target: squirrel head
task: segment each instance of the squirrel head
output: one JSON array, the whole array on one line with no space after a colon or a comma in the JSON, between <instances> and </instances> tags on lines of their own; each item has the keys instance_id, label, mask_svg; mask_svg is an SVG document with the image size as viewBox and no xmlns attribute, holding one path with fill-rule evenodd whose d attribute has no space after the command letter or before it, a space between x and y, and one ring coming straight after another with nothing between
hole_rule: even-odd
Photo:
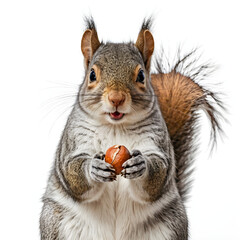
<instances>
[{"instance_id":1,"label":"squirrel head","mask_svg":"<svg viewBox=\"0 0 240 240\"><path fill-rule=\"evenodd\" d=\"M154 48L154 39L149 29L151 22L150 20L144 22L138 36L136 43L100 43L94 23L92 19L87 20L88 27L82 36L81 49L84 57L85 77L79 93L79 105L89 114L91 118L95 119L102 123L120 124L127 123L131 124L140 121L146 117L153 104L153 90L150 81L150 63Z\"/></svg>"}]
</instances>

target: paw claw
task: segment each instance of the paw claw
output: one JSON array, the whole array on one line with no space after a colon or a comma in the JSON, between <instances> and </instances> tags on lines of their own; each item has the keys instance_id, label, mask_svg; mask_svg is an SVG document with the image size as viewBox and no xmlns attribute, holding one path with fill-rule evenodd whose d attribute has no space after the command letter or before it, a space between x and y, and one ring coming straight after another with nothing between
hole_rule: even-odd
<instances>
[{"instance_id":1,"label":"paw claw","mask_svg":"<svg viewBox=\"0 0 240 240\"><path fill-rule=\"evenodd\" d=\"M105 154L102 152L100 152L96 154L95 153L94 158L96 158L102 160L106 159L105 158Z\"/></svg>"},{"instance_id":2,"label":"paw claw","mask_svg":"<svg viewBox=\"0 0 240 240\"><path fill-rule=\"evenodd\" d=\"M120 174L122 175L120 176L126 177L126 169L123 169Z\"/></svg>"},{"instance_id":3,"label":"paw claw","mask_svg":"<svg viewBox=\"0 0 240 240\"><path fill-rule=\"evenodd\" d=\"M133 150L131 156L134 157L141 155L143 154L138 150Z\"/></svg>"}]
</instances>

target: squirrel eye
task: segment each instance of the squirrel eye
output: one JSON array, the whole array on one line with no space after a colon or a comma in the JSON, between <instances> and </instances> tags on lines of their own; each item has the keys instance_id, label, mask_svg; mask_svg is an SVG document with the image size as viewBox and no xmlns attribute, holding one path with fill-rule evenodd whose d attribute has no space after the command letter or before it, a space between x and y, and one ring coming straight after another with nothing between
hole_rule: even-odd
<instances>
[{"instance_id":1,"label":"squirrel eye","mask_svg":"<svg viewBox=\"0 0 240 240\"><path fill-rule=\"evenodd\" d=\"M96 75L94 69L91 69L90 76L89 75L90 82L92 82L96 81Z\"/></svg>"},{"instance_id":2,"label":"squirrel eye","mask_svg":"<svg viewBox=\"0 0 240 240\"><path fill-rule=\"evenodd\" d=\"M136 81L136 82L140 82L140 83L144 84L145 76L144 71L141 69L138 74Z\"/></svg>"}]
</instances>

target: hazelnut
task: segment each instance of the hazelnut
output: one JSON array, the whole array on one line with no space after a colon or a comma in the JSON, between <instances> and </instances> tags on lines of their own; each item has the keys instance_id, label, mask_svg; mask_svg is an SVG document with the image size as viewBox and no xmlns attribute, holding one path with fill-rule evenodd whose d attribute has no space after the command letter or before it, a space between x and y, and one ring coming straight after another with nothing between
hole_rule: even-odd
<instances>
[{"instance_id":1,"label":"hazelnut","mask_svg":"<svg viewBox=\"0 0 240 240\"><path fill-rule=\"evenodd\" d=\"M131 156L128 150L125 146L121 145L115 145L111 147L106 151L105 160L105 161L109 163L113 166L116 171L117 176L123 170L122 165L124 162L128 160Z\"/></svg>"}]
</instances>

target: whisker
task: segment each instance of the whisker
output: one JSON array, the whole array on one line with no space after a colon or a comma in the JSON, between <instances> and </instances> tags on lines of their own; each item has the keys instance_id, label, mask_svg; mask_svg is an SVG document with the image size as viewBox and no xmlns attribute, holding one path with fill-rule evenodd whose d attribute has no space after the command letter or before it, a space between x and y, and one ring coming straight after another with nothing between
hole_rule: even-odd
<instances>
[{"instance_id":1,"label":"whisker","mask_svg":"<svg viewBox=\"0 0 240 240\"><path fill-rule=\"evenodd\" d=\"M100 105L94 104L96 105L95 109L91 109L92 114L95 114L97 111L98 109L99 111Z\"/></svg>"},{"instance_id":2,"label":"whisker","mask_svg":"<svg viewBox=\"0 0 240 240\"><path fill-rule=\"evenodd\" d=\"M136 109L131 105L131 109L136 113L137 113Z\"/></svg>"},{"instance_id":3,"label":"whisker","mask_svg":"<svg viewBox=\"0 0 240 240\"><path fill-rule=\"evenodd\" d=\"M102 96L102 94L92 93L86 93L88 94L83 93L79 94L81 93L77 94L80 96Z\"/></svg>"},{"instance_id":4,"label":"whisker","mask_svg":"<svg viewBox=\"0 0 240 240\"><path fill-rule=\"evenodd\" d=\"M70 93L60 94L58 95L45 100L45 101L41 103L39 107L43 110L43 115L42 120L46 119L50 114L51 113L55 110L57 111L57 110L65 109L66 105L68 109L72 106L73 102L75 104L77 94L75 90L74 93Z\"/></svg>"},{"instance_id":5,"label":"whisker","mask_svg":"<svg viewBox=\"0 0 240 240\"><path fill-rule=\"evenodd\" d=\"M41 104L41 107L45 107L47 105L57 102L57 103L61 101L70 100L71 98L71 100L75 99L77 95L67 95L63 96L58 96L51 98L47 100Z\"/></svg>"},{"instance_id":6,"label":"whisker","mask_svg":"<svg viewBox=\"0 0 240 240\"><path fill-rule=\"evenodd\" d=\"M72 104L72 105L65 108L57 117L54 121L49 131L49 135L50 134L57 121L59 120L59 118L63 116L66 112L71 110L75 104L76 103Z\"/></svg>"},{"instance_id":7,"label":"whisker","mask_svg":"<svg viewBox=\"0 0 240 240\"><path fill-rule=\"evenodd\" d=\"M138 98L132 98L132 101L147 102L152 102L152 99L148 99Z\"/></svg>"},{"instance_id":8,"label":"whisker","mask_svg":"<svg viewBox=\"0 0 240 240\"><path fill-rule=\"evenodd\" d=\"M67 107L69 107L69 103L61 102L57 103L56 103L53 105L52 106L46 113L43 117L43 119L44 119L49 116L50 113L55 110L59 109L61 107L62 110L62 106L63 107L67 105ZM75 105L73 104L72 103L71 101L71 104L72 105Z\"/></svg>"},{"instance_id":9,"label":"whisker","mask_svg":"<svg viewBox=\"0 0 240 240\"><path fill-rule=\"evenodd\" d=\"M132 94L131 96L133 97L138 96L159 96L155 94Z\"/></svg>"},{"instance_id":10,"label":"whisker","mask_svg":"<svg viewBox=\"0 0 240 240\"><path fill-rule=\"evenodd\" d=\"M70 82L57 82L49 80L50 81L46 81L48 82L55 85L58 85L58 87L62 86L63 87L78 87L81 85L79 84L78 84Z\"/></svg>"},{"instance_id":11,"label":"whisker","mask_svg":"<svg viewBox=\"0 0 240 240\"><path fill-rule=\"evenodd\" d=\"M92 104L100 102L100 99L92 98L88 99L84 99L79 102L82 103L88 103L89 102ZM91 103L91 102L92 102L93 103Z\"/></svg>"}]
</instances>

